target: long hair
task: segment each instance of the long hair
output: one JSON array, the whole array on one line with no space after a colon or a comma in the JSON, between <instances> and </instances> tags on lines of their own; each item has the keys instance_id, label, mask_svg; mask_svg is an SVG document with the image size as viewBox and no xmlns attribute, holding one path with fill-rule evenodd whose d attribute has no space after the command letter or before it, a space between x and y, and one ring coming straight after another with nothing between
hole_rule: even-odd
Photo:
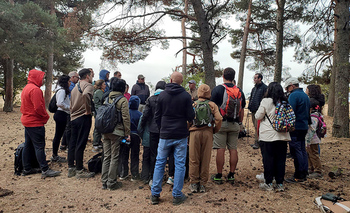
<instances>
[{"instance_id":1,"label":"long hair","mask_svg":"<svg viewBox=\"0 0 350 213\"><path fill-rule=\"evenodd\" d=\"M322 95L321 87L318 85L312 84L307 86L308 91L308 95L310 99L314 99L319 103L316 105L319 105L321 111L325 103L325 98L323 94ZM312 106L311 107L312 109Z\"/></svg>"},{"instance_id":2,"label":"long hair","mask_svg":"<svg viewBox=\"0 0 350 213\"><path fill-rule=\"evenodd\" d=\"M67 96L70 92L69 85L68 81L69 83L70 77L67 75L63 75L59 77L58 81L58 85L62 87L65 91L65 92Z\"/></svg>"},{"instance_id":3,"label":"long hair","mask_svg":"<svg viewBox=\"0 0 350 213\"><path fill-rule=\"evenodd\" d=\"M278 102L286 101L286 102L288 101L284 93L282 86L277 82L272 82L268 85L266 93L264 97L267 98L272 98L273 100L273 104L276 106Z\"/></svg>"},{"instance_id":4,"label":"long hair","mask_svg":"<svg viewBox=\"0 0 350 213\"><path fill-rule=\"evenodd\" d=\"M101 79L99 80L97 80L94 85L94 87L97 91L97 89L101 89L103 84L105 81Z\"/></svg>"}]
</instances>

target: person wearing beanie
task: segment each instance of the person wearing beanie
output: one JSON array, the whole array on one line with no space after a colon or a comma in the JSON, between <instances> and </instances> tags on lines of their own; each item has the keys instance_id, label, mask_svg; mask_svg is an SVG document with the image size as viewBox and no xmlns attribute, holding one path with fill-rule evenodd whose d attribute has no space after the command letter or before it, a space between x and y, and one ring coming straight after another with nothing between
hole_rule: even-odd
<instances>
[{"instance_id":1,"label":"person wearing beanie","mask_svg":"<svg viewBox=\"0 0 350 213\"><path fill-rule=\"evenodd\" d=\"M196 126L195 121L188 131L190 131L189 148L189 169L190 185L189 187L192 193L198 192L205 193L205 186L209 178L209 167L213 142L213 134L219 131L221 127L222 121L222 117L219 111L218 107L214 102L210 101L211 95L211 91L209 86L203 83L198 89L198 100L194 102L193 106L196 108L196 105L200 103L207 102L210 109L211 116L213 117L212 121L208 124L199 126Z\"/></svg>"}]
</instances>

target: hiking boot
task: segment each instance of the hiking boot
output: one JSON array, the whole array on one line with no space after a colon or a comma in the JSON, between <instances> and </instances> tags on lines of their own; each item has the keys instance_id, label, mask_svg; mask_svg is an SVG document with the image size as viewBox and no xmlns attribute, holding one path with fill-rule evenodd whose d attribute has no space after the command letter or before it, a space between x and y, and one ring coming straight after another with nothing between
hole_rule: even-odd
<instances>
[{"instance_id":1,"label":"hiking boot","mask_svg":"<svg viewBox=\"0 0 350 213\"><path fill-rule=\"evenodd\" d=\"M222 174L215 174L217 175L212 175L211 179L215 182L213 183L219 184L219 185L223 183L222 176Z\"/></svg>"},{"instance_id":2,"label":"hiking boot","mask_svg":"<svg viewBox=\"0 0 350 213\"><path fill-rule=\"evenodd\" d=\"M275 188L276 193L277 192L281 192L285 191L285 189L283 185L284 184L277 184Z\"/></svg>"},{"instance_id":3,"label":"hiking boot","mask_svg":"<svg viewBox=\"0 0 350 213\"><path fill-rule=\"evenodd\" d=\"M159 204L160 198L157 196L152 195L151 198L151 203L152 205L156 205Z\"/></svg>"},{"instance_id":4,"label":"hiking boot","mask_svg":"<svg viewBox=\"0 0 350 213\"><path fill-rule=\"evenodd\" d=\"M61 162L62 163L67 162L67 159L64 157L59 156L57 155L58 156L53 156L50 158L51 162Z\"/></svg>"},{"instance_id":5,"label":"hiking boot","mask_svg":"<svg viewBox=\"0 0 350 213\"><path fill-rule=\"evenodd\" d=\"M23 176L29 175L32 174L40 173L41 171L41 169L39 168L32 168L29 170L23 170L22 175Z\"/></svg>"},{"instance_id":6,"label":"hiking boot","mask_svg":"<svg viewBox=\"0 0 350 213\"><path fill-rule=\"evenodd\" d=\"M133 174L132 176L131 181L135 181L140 180L140 175L139 174L134 176Z\"/></svg>"},{"instance_id":7,"label":"hiking boot","mask_svg":"<svg viewBox=\"0 0 350 213\"><path fill-rule=\"evenodd\" d=\"M48 170L44 172L43 170L41 178L51 177L55 177L60 175L61 171L56 171L49 169Z\"/></svg>"},{"instance_id":8,"label":"hiking boot","mask_svg":"<svg viewBox=\"0 0 350 213\"><path fill-rule=\"evenodd\" d=\"M59 149L62 151L65 151L67 148L67 146L65 145L61 145Z\"/></svg>"},{"instance_id":9,"label":"hiking boot","mask_svg":"<svg viewBox=\"0 0 350 213\"><path fill-rule=\"evenodd\" d=\"M305 178L301 179L297 179L297 178L292 177L284 180L288 183L297 183L304 182L308 179Z\"/></svg>"},{"instance_id":10,"label":"hiking boot","mask_svg":"<svg viewBox=\"0 0 350 213\"><path fill-rule=\"evenodd\" d=\"M183 203L184 203L184 202L187 198L187 196L183 195L180 197L174 197L173 200L173 205L179 205Z\"/></svg>"},{"instance_id":11,"label":"hiking boot","mask_svg":"<svg viewBox=\"0 0 350 213\"><path fill-rule=\"evenodd\" d=\"M92 151L93 152L97 153L101 151L101 149L97 146L93 146Z\"/></svg>"},{"instance_id":12,"label":"hiking boot","mask_svg":"<svg viewBox=\"0 0 350 213\"><path fill-rule=\"evenodd\" d=\"M234 173L230 172L227 177L227 182L231 182L229 183L234 184L235 178L234 177Z\"/></svg>"},{"instance_id":13,"label":"hiking boot","mask_svg":"<svg viewBox=\"0 0 350 213\"><path fill-rule=\"evenodd\" d=\"M70 178L76 176L76 168L74 167L70 168L68 168L68 178Z\"/></svg>"},{"instance_id":14,"label":"hiking boot","mask_svg":"<svg viewBox=\"0 0 350 213\"><path fill-rule=\"evenodd\" d=\"M121 182L117 182L111 186L110 186L107 188L111 191L116 190L122 187L122 183Z\"/></svg>"},{"instance_id":15,"label":"hiking boot","mask_svg":"<svg viewBox=\"0 0 350 213\"><path fill-rule=\"evenodd\" d=\"M174 181L173 177L169 177L166 183L170 185L174 185Z\"/></svg>"},{"instance_id":16,"label":"hiking boot","mask_svg":"<svg viewBox=\"0 0 350 213\"><path fill-rule=\"evenodd\" d=\"M84 178L90 178L94 177L95 173L93 172L88 172L83 169L81 170L76 170L76 175L75 175L77 179Z\"/></svg>"},{"instance_id":17,"label":"hiking boot","mask_svg":"<svg viewBox=\"0 0 350 213\"><path fill-rule=\"evenodd\" d=\"M199 190L200 193L205 193L206 191L205 186L204 185L200 185Z\"/></svg>"},{"instance_id":18,"label":"hiking boot","mask_svg":"<svg viewBox=\"0 0 350 213\"><path fill-rule=\"evenodd\" d=\"M268 184L264 183L260 183L259 186L260 189L267 191L273 191L274 189L272 183Z\"/></svg>"},{"instance_id":19,"label":"hiking boot","mask_svg":"<svg viewBox=\"0 0 350 213\"><path fill-rule=\"evenodd\" d=\"M193 183L189 185L189 190L190 188L191 193L197 193L199 189L199 184L197 183Z\"/></svg>"},{"instance_id":20,"label":"hiking boot","mask_svg":"<svg viewBox=\"0 0 350 213\"><path fill-rule=\"evenodd\" d=\"M308 177L313 179L314 178L321 178L324 176L322 174L317 172L314 172L310 174L309 175Z\"/></svg>"},{"instance_id":21,"label":"hiking boot","mask_svg":"<svg viewBox=\"0 0 350 213\"><path fill-rule=\"evenodd\" d=\"M128 178L129 176L130 175L126 175L124 176L120 176L119 178L120 180L124 180Z\"/></svg>"}]
</instances>

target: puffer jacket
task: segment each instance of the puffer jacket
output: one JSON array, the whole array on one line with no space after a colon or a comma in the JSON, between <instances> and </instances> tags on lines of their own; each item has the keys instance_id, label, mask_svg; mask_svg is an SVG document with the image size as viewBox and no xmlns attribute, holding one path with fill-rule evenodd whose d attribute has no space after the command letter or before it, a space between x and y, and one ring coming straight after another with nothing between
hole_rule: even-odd
<instances>
[{"instance_id":1,"label":"puffer jacket","mask_svg":"<svg viewBox=\"0 0 350 213\"><path fill-rule=\"evenodd\" d=\"M115 128L113 132L114 135L123 136L123 137L126 136L130 135L130 117L129 113L128 102L126 98L124 97L122 97L116 104L117 109L121 110L122 118L122 123L118 123ZM108 98L109 103L113 103L114 98L115 98L124 94L120 93L122 92L112 91L109 94L109 100Z\"/></svg>"},{"instance_id":2,"label":"puffer jacket","mask_svg":"<svg viewBox=\"0 0 350 213\"><path fill-rule=\"evenodd\" d=\"M262 82L259 84L254 86L254 87L251 92L251 95L249 101L248 109L253 113L255 113L258 109L261 101L267 89L267 86Z\"/></svg>"},{"instance_id":3,"label":"puffer jacket","mask_svg":"<svg viewBox=\"0 0 350 213\"><path fill-rule=\"evenodd\" d=\"M154 133L159 133L159 129L155 121L154 116L157 104L158 97L159 95L163 90L161 89L157 89L154 94L154 95L148 98L146 102L146 105L144 109L143 114L140 124L143 129L145 127L147 122L149 121L149 132Z\"/></svg>"}]
</instances>

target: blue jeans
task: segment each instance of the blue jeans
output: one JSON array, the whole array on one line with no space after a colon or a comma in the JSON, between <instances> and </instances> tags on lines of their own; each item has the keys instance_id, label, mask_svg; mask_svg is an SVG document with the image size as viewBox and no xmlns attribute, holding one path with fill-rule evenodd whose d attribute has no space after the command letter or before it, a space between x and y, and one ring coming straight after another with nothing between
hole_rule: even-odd
<instances>
[{"instance_id":1,"label":"blue jeans","mask_svg":"<svg viewBox=\"0 0 350 213\"><path fill-rule=\"evenodd\" d=\"M296 130L290 133L291 138L291 142L289 142L290 148L290 152L294 161L294 165L295 169L294 178L301 179L307 178L306 177L308 173L308 156L306 151L305 142L305 138L307 131L308 130Z\"/></svg>"},{"instance_id":2,"label":"blue jeans","mask_svg":"<svg viewBox=\"0 0 350 213\"><path fill-rule=\"evenodd\" d=\"M162 184L164 173L165 166L167 162L167 158L169 154L173 149L175 164L174 185L172 194L174 198L177 197L181 197L184 195L181 191L183 187L186 169L185 165L186 161L187 145L187 137L182 139L159 139L158 152L153 177L153 182L151 190L153 196L159 197L162 190Z\"/></svg>"}]
</instances>

